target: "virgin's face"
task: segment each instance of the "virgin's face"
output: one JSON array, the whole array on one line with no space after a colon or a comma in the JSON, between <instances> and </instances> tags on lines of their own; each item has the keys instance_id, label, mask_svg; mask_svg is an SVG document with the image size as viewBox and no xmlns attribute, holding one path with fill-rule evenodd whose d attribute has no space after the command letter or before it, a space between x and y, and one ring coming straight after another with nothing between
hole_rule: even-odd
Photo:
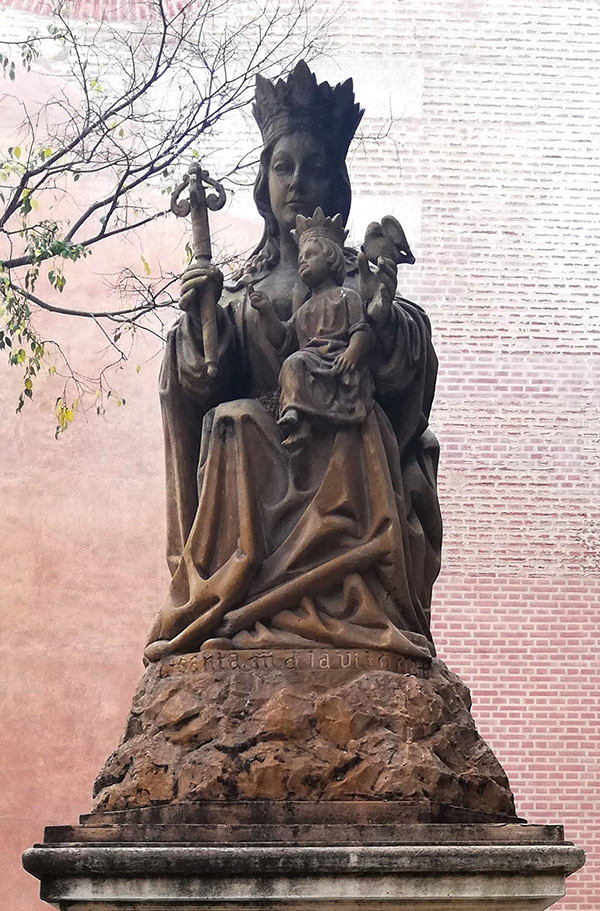
<instances>
[{"instance_id":1,"label":"virgin's face","mask_svg":"<svg viewBox=\"0 0 600 911\"><path fill-rule=\"evenodd\" d=\"M318 141L308 133L295 133L279 139L273 151L269 167L268 183L271 208L280 228L287 231L296 227L296 215L311 216L318 205L326 209L330 187L330 175L325 150Z\"/></svg>"}]
</instances>

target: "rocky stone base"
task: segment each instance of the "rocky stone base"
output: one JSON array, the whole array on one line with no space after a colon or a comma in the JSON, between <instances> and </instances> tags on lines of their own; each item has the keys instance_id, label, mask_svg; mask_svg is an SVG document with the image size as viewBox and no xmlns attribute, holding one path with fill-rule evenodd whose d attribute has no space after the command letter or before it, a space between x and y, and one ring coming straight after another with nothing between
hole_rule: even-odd
<instances>
[{"instance_id":1,"label":"rocky stone base","mask_svg":"<svg viewBox=\"0 0 600 911\"><path fill-rule=\"evenodd\" d=\"M387 653L356 651L210 652L178 657L149 667L137 689L123 739L98 776L94 788L96 812L189 802L263 800L320 801L398 801L422 810L404 820L423 822L423 806L453 807L475 819L515 819L514 804L507 777L494 755L479 735L470 714L471 697L466 686L437 659L428 667Z\"/></svg>"}]
</instances>

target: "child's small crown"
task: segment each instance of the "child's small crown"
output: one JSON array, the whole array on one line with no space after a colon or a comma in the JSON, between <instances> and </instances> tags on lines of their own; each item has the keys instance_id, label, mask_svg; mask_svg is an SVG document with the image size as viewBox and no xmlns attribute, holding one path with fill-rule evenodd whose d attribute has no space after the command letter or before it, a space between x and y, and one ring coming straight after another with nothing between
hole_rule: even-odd
<instances>
[{"instance_id":1,"label":"child's small crown","mask_svg":"<svg viewBox=\"0 0 600 911\"><path fill-rule=\"evenodd\" d=\"M343 249L345 239L348 233L344 228L341 214L336 214L333 218L324 215L323 209L317 207L313 215L306 217L299 213L296 218L296 228L291 232L299 243L301 237L304 242L310 238L325 238L329 239Z\"/></svg>"}]
</instances>

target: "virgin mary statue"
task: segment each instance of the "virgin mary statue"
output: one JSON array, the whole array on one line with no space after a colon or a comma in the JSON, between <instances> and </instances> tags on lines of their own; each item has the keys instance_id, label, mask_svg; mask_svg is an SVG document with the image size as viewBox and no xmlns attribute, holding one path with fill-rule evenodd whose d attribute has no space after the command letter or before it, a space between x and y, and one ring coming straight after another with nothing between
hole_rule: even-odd
<instances>
[{"instance_id":1,"label":"virgin mary statue","mask_svg":"<svg viewBox=\"0 0 600 911\"><path fill-rule=\"evenodd\" d=\"M344 159L363 112L355 102L351 79L334 87L319 83L303 62L298 64L287 80L274 83L258 77L254 113L264 142L253 196L264 223L263 238L231 286L224 289L222 275L214 266L190 266L183 278L180 318L169 333L160 382L167 471L169 593L155 620L145 652L147 662L202 649L304 648L329 647L385 649L427 663L435 653L430 631L431 590L440 565L441 523L436 487L438 444L428 425L437 369L428 319L418 306L396 296L396 264L382 257L372 268L364 254L346 248L346 286L359 292L365 305L378 298L368 311L374 342L369 358L375 400L364 422L340 425L324 419L300 451L282 447L282 432L277 423L278 377L285 354L268 342L259 313L249 302L256 290L265 293L284 322L308 293L299 276L296 243L292 235L298 213L308 218L319 205L326 215L348 217L352 192ZM217 297L218 372L209 376L203 353L201 315L209 295Z\"/></svg>"}]
</instances>

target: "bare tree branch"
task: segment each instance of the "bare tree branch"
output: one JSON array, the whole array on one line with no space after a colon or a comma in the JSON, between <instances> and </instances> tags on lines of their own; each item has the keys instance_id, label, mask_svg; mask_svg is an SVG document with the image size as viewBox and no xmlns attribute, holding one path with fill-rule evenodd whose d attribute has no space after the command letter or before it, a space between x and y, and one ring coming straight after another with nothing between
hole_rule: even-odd
<instances>
[{"instance_id":1,"label":"bare tree branch","mask_svg":"<svg viewBox=\"0 0 600 911\"><path fill-rule=\"evenodd\" d=\"M3 105L17 105L23 113L15 145L0 154L0 297L5 315L0 317L0 346L24 371L24 396L31 398L33 380L41 366L47 346L61 353L60 341L45 342L37 335L34 324L36 310L94 321L113 354L118 349L117 365L126 355L119 341L122 332L143 331L162 339L165 312L174 305L176 276L160 274L153 282L122 269L107 279L109 295L118 293L123 306L98 310L80 306L63 266L66 261L78 270L79 262L107 239L132 237L166 213L167 208L148 191L149 184L166 194L201 142L205 153L218 146L213 137L221 122L242 110L251 99L257 73L279 78L302 57L310 57L324 44L324 31L311 10L316 0L250 0L242 9L228 0L189 0L170 13L163 0L151 0L151 16L143 23L76 22L69 19L64 7L56 9L47 34L24 36L22 41L0 41L0 67L5 56L17 91L4 94ZM62 72L46 71L47 96L33 103L17 90L30 69L35 74L38 56L60 46ZM222 169L223 179L234 185L250 182L243 170L257 161L257 149L243 149ZM69 383L80 391L90 390L90 378L82 379L62 355ZM66 296L65 307L52 303L40 285L45 282ZM11 54L20 52L25 71L17 77ZM105 366L94 381L102 396L106 387Z\"/></svg>"}]
</instances>

